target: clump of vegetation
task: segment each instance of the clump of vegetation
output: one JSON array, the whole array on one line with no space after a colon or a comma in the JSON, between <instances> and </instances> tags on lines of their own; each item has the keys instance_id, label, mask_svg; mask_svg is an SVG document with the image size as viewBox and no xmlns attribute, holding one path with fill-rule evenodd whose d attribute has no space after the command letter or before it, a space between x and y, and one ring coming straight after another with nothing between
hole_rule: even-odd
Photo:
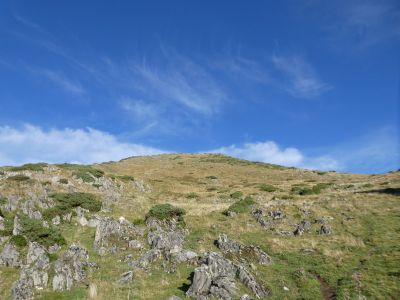
<instances>
[{"instance_id":1,"label":"clump of vegetation","mask_svg":"<svg viewBox=\"0 0 400 300\"><path fill-rule=\"evenodd\" d=\"M331 184L333 183L318 183L312 187L308 187L296 186L292 187L291 191L293 194L304 195L309 195L320 194L322 190L323 190L333 185Z\"/></svg>"},{"instance_id":2,"label":"clump of vegetation","mask_svg":"<svg viewBox=\"0 0 400 300\"><path fill-rule=\"evenodd\" d=\"M0 230L0 236L8 236L12 235L14 225L14 221L15 213L10 213L12 212L3 213L2 211L2 217L4 218L3 223L4 229L2 230Z\"/></svg>"},{"instance_id":3,"label":"clump of vegetation","mask_svg":"<svg viewBox=\"0 0 400 300\"><path fill-rule=\"evenodd\" d=\"M312 171L315 173L319 175L323 175L329 173L325 171Z\"/></svg>"},{"instance_id":4,"label":"clump of vegetation","mask_svg":"<svg viewBox=\"0 0 400 300\"><path fill-rule=\"evenodd\" d=\"M133 176L127 175L120 175L122 176L118 176L118 178L124 181L130 182L128 181L133 181L135 180Z\"/></svg>"},{"instance_id":5,"label":"clump of vegetation","mask_svg":"<svg viewBox=\"0 0 400 300\"><path fill-rule=\"evenodd\" d=\"M8 177L7 180L10 180L18 182L26 182L31 180L30 176L22 175L18 174L20 175L16 175Z\"/></svg>"},{"instance_id":6,"label":"clump of vegetation","mask_svg":"<svg viewBox=\"0 0 400 300\"><path fill-rule=\"evenodd\" d=\"M260 191L271 192L273 192L277 190L278 189L274 186L269 184L262 184L260 187Z\"/></svg>"},{"instance_id":7,"label":"clump of vegetation","mask_svg":"<svg viewBox=\"0 0 400 300\"><path fill-rule=\"evenodd\" d=\"M63 168L67 169L72 170L72 174L78 178L82 179L83 181L88 183L90 182L94 182L95 178L99 178L103 176L104 174L103 170L96 169L91 166L87 165L69 164L65 163L57 166Z\"/></svg>"},{"instance_id":8,"label":"clump of vegetation","mask_svg":"<svg viewBox=\"0 0 400 300\"><path fill-rule=\"evenodd\" d=\"M92 212L98 212L101 208L101 203L94 194L89 193L77 192L72 193L57 193L50 196L55 200L56 204L54 207L45 210L43 213L44 218L49 220L53 218L58 215L63 215L70 212L74 208L79 206Z\"/></svg>"},{"instance_id":9,"label":"clump of vegetation","mask_svg":"<svg viewBox=\"0 0 400 300\"><path fill-rule=\"evenodd\" d=\"M240 191L236 191L236 192L230 194L230 197L233 199L240 199L243 195L244 194Z\"/></svg>"},{"instance_id":10,"label":"clump of vegetation","mask_svg":"<svg viewBox=\"0 0 400 300\"><path fill-rule=\"evenodd\" d=\"M7 203L7 198L5 197L0 197L0 205L3 205Z\"/></svg>"},{"instance_id":11,"label":"clump of vegetation","mask_svg":"<svg viewBox=\"0 0 400 300\"><path fill-rule=\"evenodd\" d=\"M12 167L11 166L10 171L43 171L46 166L47 168L47 163L42 163L43 162L39 163L31 163L25 164L21 166Z\"/></svg>"},{"instance_id":12,"label":"clump of vegetation","mask_svg":"<svg viewBox=\"0 0 400 300\"><path fill-rule=\"evenodd\" d=\"M199 198L199 195L197 193L193 192L192 192L188 194L187 193L186 198L190 199L194 199Z\"/></svg>"},{"instance_id":13,"label":"clump of vegetation","mask_svg":"<svg viewBox=\"0 0 400 300\"><path fill-rule=\"evenodd\" d=\"M209 175L211 176L208 176L205 178L213 180L218 179L218 177L213 175Z\"/></svg>"},{"instance_id":14,"label":"clump of vegetation","mask_svg":"<svg viewBox=\"0 0 400 300\"><path fill-rule=\"evenodd\" d=\"M230 206L230 207L223 213L228 214L228 212L233 212L238 214L242 213L246 213L251 211L251 207L255 204L255 202L252 197L248 196L247 197L238 201L237 201Z\"/></svg>"},{"instance_id":15,"label":"clump of vegetation","mask_svg":"<svg viewBox=\"0 0 400 300\"><path fill-rule=\"evenodd\" d=\"M370 183L367 183L361 186L364 188L370 188L374 187L374 185Z\"/></svg>"},{"instance_id":16,"label":"clump of vegetation","mask_svg":"<svg viewBox=\"0 0 400 300\"><path fill-rule=\"evenodd\" d=\"M29 241L35 241L44 246L50 246L56 244L63 245L67 243L64 238L61 234L58 229L51 226L48 228L44 227L41 220L32 219L25 215L22 214L18 216L21 227L20 234L24 237Z\"/></svg>"},{"instance_id":17,"label":"clump of vegetation","mask_svg":"<svg viewBox=\"0 0 400 300\"><path fill-rule=\"evenodd\" d=\"M10 238L10 242L14 244L16 246L20 248L27 246L27 241L23 235L14 235Z\"/></svg>"},{"instance_id":18,"label":"clump of vegetation","mask_svg":"<svg viewBox=\"0 0 400 300\"><path fill-rule=\"evenodd\" d=\"M68 182L69 182L67 178L61 178L61 180L60 178L58 182L61 184L68 184Z\"/></svg>"},{"instance_id":19,"label":"clump of vegetation","mask_svg":"<svg viewBox=\"0 0 400 300\"><path fill-rule=\"evenodd\" d=\"M152 217L161 220L166 220L174 218L178 218L178 221L183 221L183 217L186 213L184 209L176 207L168 203L164 203L166 204L158 204L152 207L149 211L146 216L146 219L150 217Z\"/></svg>"},{"instance_id":20,"label":"clump of vegetation","mask_svg":"<svg viewBox=\"0 0 400 300\"><path fill-rule=\"evenodd\" d=\"M6 173L4 171L0 170L0 176L2 176Z\"/></svg>"},{"instance_id":21,"label":"clump of vegetation","mask_svg":"<svg viewBox=\"0 0 400 300\"><path fill-rule=\"evenodd\" d=\"M208 188L207 189L208 192L216 191L218 189L215 187L210 187Z\"/></svg>"}]
</instances>

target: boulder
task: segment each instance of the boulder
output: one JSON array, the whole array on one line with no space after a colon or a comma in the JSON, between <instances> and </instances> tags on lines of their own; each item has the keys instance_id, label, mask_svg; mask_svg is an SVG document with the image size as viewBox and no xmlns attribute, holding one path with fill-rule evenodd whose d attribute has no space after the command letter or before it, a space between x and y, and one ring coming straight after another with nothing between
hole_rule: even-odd
<instances>
[{"instance_id":1,"label":"boulder","mask_svg":"<svg viewBox=\"0 0 400 300\"><path fill-rule=\"evenodd\" d=\"M297 225L297 226L293 233L294 235L298 236L302 235L305 232L309 231L311 228L311 223L309 221L303 220Z\"/></svg>"},{"instance_id":2,"label":"boulder","mask_svg":"<svg viewBox=\"0 0 400 300\"><path fill-rule=\"evenodd\" d=\"M64 255L55 262L54 269L55 275L53 278L53 290L58 291L67 290L71 289L74 284L82 281L86 278L86 274L84 268L88 262L88 258L89 258L87 250L83 248L76 245L71 245L64 254Z\"/></svg>"},{"instance_id":3,"label":"boulder","mask_svg":"<svg viewBox=\"0 0 400 300\"><path fill-rule=\"evenodd\" d=\"M216 244L223 253L230 253L234 254L237 258L241 260L245 260L249 262L256 261L260 264L264 265L268 265L272 263L272 260L268 254L267 254L257 246L251 245L245 245L237 242L231 239L225 234L221 234L216 242Z\"/></svg>"},{"instance_id":4,"label":"boulder","mask_svg":"<svg viewBox=\"0 0 400 300\"><path fill-rule=\"evenodd\" d=\"M60 225L61 221L61 219L59 215L55 216L52 220L52 224L55 225Z\"/></svg>"},{"instance_id":5,"label":"boulder","mask_svg":"<svg viewBox=\"0 0 400 300\"><path fill-rule=\"evenodd\" d=\"M0 255L0 265L4 265L8 267L20 267L21 265L20 255L16 247L13 244L7 243L3 249L2 253Z\"/></svg>"},{"instance_id":6,"label":"boulder","mask_svg":"<svg viewBox=\"0 0 400 300\"><path fill-rule=\"evenodd\" d=\"M12 285L12 300L30 300L34 299L34 293L32 288L30 284L27 280L16 280Z\"/></svg>"},{"instance_id":7,"label":"boulder","mask_svg":"<svg viewBox=\"0 0 400 300\"><path fill-rule=\"evenodd\" d=\"M19 217L17 215L14 217L13 230L13 235L19 235L21 230L22 230L22 227L20 223Z\"/></svg>"},{"instance_id":8,"label":"boulder","mask_svg":"<svg viewBox=\"0 0 400 300\"><path fill-rule=\"evenodd\" d=\"M140 241L136 240L130 240L128 244L129 249L130 248L137 249L141 249L142 247L142 245Z\"/></svg>"},{"instance_id":9,"label":"boulder","mask_svg":"<svg viewBox=\"0 0 400 300\"><path fill-rule=\"evenodd\" d=\"M124 284L128 284L132 282L133 280L133 271L126 271L128 272L123 273L118 281L119 283Z\"/></svg>"},{"instance_id":10,"label":"boulder","mask_svg":"<svg viewBox=\"0 0 400 300\"><path fill-rule=\"evenodd\" d=\"M320 234L330 234L332 233L332 229L331 226L327 225L322 225L319 231L317 232Z\"/></svg>"},{"instance_id":11,"label":"boulder","mask_svg":"<svg viewBox=\"0 0 400 300\"><path fill-rule=\"evenodd\" d=\"M78 224L82 225L80 226L84 226L88 225L88 221L85 216L86 215L84 214L89 212L89 210L81 208L79 205L77 208L76 206L77 220Z\"/></svg>"},{"instance_id":12,"label":"boulder","mask_svg":"<svg viewBox=\"0 0 400 300\"><path fill-rule=\"evenodd\" d=\"M4 224L4 218L0 216L0 230L4 230L5 229Z\"/></svg>"}]
</instances>

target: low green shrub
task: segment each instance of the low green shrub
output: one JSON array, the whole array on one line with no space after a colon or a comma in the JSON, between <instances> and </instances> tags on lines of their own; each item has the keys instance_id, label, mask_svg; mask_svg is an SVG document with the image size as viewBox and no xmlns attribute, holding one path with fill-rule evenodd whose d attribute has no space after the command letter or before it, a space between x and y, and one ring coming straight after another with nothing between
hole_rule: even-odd
<instances>
[{"instance_id":1,"label":"low green shrub","mask_svg":"<svg viewBox=\"0 0 400 300\"><path fill-rule=\"evenodd\" d=\"M302 195L309 195L320 194L322 190L323 190L333 185L332 183L318 183L312 187L308 187L296 186L292 187L291 192L295 194Z\"/></svg>"},{"instance_id":2,"label":"low green shrub","mask_svg":"<svg viewBox=\"0 0 400 300\"><path fill-rule=\"evenodd\" d=\"M187 193L186 198L190 199L194 199L199 197L199 195L197 193L193 192L192 192L188 194Z\"/></svg>"},{"instance_id":3,"label":"low green shrub","mask_svg":"<svg viewBox=\"0 0 400 300\"><path fill-rule=\"evenodd\" d=\"M255 204L255 202L252 197L248 196L246 198L239 200L232 204L224 213L226 214L229 212L233 212L238 214L242 213L246 213L251 211L251 207Z\"/></svg>"},{"instance_id":4,"label":"low green shrub","mask_svg":"<svg viewBox=\"0 0 400 300\"><path fill-rule=\"evenodd\" d=\"M124 181L130 182L128 181L133 181L135 180L133 176L127 175L120 175L122 176L118 176L118 178Z\"/></svg>"},{"instance_id":5,"label":"low green shrub","mask_svg":"<svg viewBox=\"0 0 400 300\"><path fill-rule=\"evenodd\" d=\"M217 189L217 187L211 187L207 188L208 193L209 192L218 190Z\"/></svg>"},{"instance_id":6,"label":"low green shrub","mask_svg":"<svg viewBox=\"0 0 400 300\"><path fill-rule=\"evenodd\" d=\"M205 178L213 180L218 179L218 177L213 175L209 175L211 176L208 176Z\"/></svg>"},{"instance_id":7,"label":"low green shrub","mask_svg":"<svg viewBox=\"0 0 400 300\"><path fill-rule=\"evenodd\" d=\"M41 162L39 163L31 163L25 164L21 166L12 167L11 166L10 171L26 171L24 170L33 171L43 171L44 169L47 165L47 163L43 163Z\"/></svg>"},{"instance_id":8,"label":"low green shrub","mask_svg":"<svg viewBox=\"0 0 400 300\"><path fill-rule=\"evenodd\" d=\"M238 199L242 197L243 195L244 194L240 191L236 191L236 192L230 194L230 197L234 199Z\"/></svg>"},{"instance_id":9,"label":"low green shrub","mask_svg":"<svg viewBox=\"0 0 400 300\"><path fill-rule=\"evenodd\" d=\"M49 228L43 227L42 220L32 219L25 215L22 214L17 217L19 217L19 221L21 226L20 235L24 236L28 241L35 241L44 246L50 246L56 244L63 245L67 243L57 228L50 226Z\"/></svg>"},{"instance_id":10,"label":"low green shrub","mask_svg":"<svg viewBox=\"0 0 400 300\"><path fill-rule=\"evenodd\" d=\"M61 184L68 184L69 182L67 178L62 178L57 181Z\"/></svg>"},{"instance_id":11,"label":"low green shrub","mask_svg":"<svg viewBox=\"0 0 400 300\"><path fill-rule=\"evenodd\" d=\"M10 242L14 244L16 246L21 248L27 246L27 241L23 235L14 235L10 238Z\"/></svg>"},{"instance_id":12,"label":"low green shrub","mask_svg":"<svg viewBox=\"0 0 400 300\"><path fill-rule=\"evenodd\" d=\"M98 178L102 177L104 174L103 170L96 169L91 166L87 165L71 164L64 163L66 164L61 164L56 166L67 169L72 171L72 174L78 178L82 179L83 181L89 183L89 182L93 182L96 180L92 177Z\"/></svg>"},{"instance_id":13,"label":"low green shrub","mask_svg":"<svg viewBox=\"0 0 400 300\"><path fill-rule=\"evenodd\" d=\"M8 236L12 235L14 225L14 221L15 213L10 212L4 213L2 211L3 219L4 217L3 223L4 229L2 230L0 230L0 236Z\"/></svg>"},{"instance_id":14,"label":"low green shrub","mask_svg":"<svg viewBox=\"0 0 400 300\"><path fill-rule=\"evenodd\" d=\"M3 205L7 203L8 201L6 197L0 197L0 205Z\"/></svg>"},{"instance_id":15,"label":"low green shrub","mask_svg":"<svg viewBox=\"0 0 400 300\"><path fill-rule=\"evenodd\" d=\"M58 215L63 215L68 213L74 208L79 206L92 212L96 212L101 210L102 203L98 199L95 194L79 192L75 192L73 193L57 193L50 196L55 200L56 204L55 206L50 208L43 211L43 217L48 220L50 220Z\"/></svg>"},{"instance_id":16,"label":"low green shrub","mask_svg":"<svg viewBox=\"0 0 400 300\"><path fill-rule=\"evenodd\" d=\"M30 180L32 179L28 176L19 174L20 175L16 175L8 177L7 180L10 180L18 182L25 182Z\"/></svg>"},{"instance_id":17,"label":"low green shrub","mask_svg":"<svg viewBox=\"0 0 400 300\"><path fill-rule=\"evenodd\" d=\"M271 192L273 192L277 190L277 188L272 185L268 184L262 184L260 187L260 191Z\"/></svg>"},{"instance_id":18,"label":"low green shrub","mask_svg":"<svg viewBox=\"0 0 400 300\"><path fill-rule=\"evenodd\" d=\"M150 217L152 217L161 220L165 220L174 218L178 218L179 221L183 220L183 217L186 213L184 209L176 207L168 203L164 203L166 204L158 204L152 207L149 211L146 216L146 219Z\"/></svg>"}]
</instances>

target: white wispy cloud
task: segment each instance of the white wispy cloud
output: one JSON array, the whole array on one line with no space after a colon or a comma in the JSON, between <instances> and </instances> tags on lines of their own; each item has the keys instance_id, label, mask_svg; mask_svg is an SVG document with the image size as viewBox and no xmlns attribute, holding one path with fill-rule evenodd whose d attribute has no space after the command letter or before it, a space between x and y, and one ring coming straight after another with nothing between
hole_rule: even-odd
<instances>
[{"instance_id":1,"label":"white wispy cloud","mask_svg":"<svg viewBox=\"0 0 400 300\"><path fill-rule=\"evenodd\" d=\"M81 85L81 84L68 78L61 72L51 70L42 68L37 68L27 67L29 71L35 75L37 75L41 76L45 78L53 84L58 87L71 94L73 94L81 96L87 93L87 92Z\"/></svg>"},{"instance_id":2,"label":"white wispy cloud","mask_svg":"<svg viewBox=\"0 0 400 300\"><path fill-rule=\"evenodd\" d=\"M269 163L292 167L298 167L312 169L321 169L325 170L338 169L339 164L335 159L328 156L308 157L299 149L291 147L282 149L276 142L270 141L266 141L264 142L247 143L241 146L232 145L227 147L223 147L210 151L213 153L220 153L239 158L249 160Z\"/></svg>"},{"instance_id":3,"label":"white wispy cloud","mask_svg":"<svg viewBox=\"0 0 400 300\"><path fill-rule=\"evenodd\" d=\"M281 72L286 79L282 86L294 97L299 98L311 98L318 97L332 88L330 84L324 82L319 76L311 64L306 61L304 57L297 55L287 56L274 54L271 59L275 68Z\"/></svg>"},{"instance_id":4,"label":"white wispy cloud","mask_svg":"<svg viewBox=\"0 0 400 300\"><path fill-rule=\"evenodd\" d=\"M26 125L20 128L5 126L0 127L0 165L12 165L42 161L52 163L74 162L77 163L88 163L103 162L113 160L117 160L131 156L142 155L153 155L167 152L160 149L134 143L126 143L118 140L118 138L109 133L90 128L82 129L58 129L44 130L39 127L31 125Z\"/></svg>"},{"instance_id":5,"label":"white wispy cloud","mask_svg":"<svg viewBox=\"0 0 400 300\"><path fill-rule=\"evenodd\" d=\"M345 171L363 173L377 173L396 169L400 169L400 156L399 133L396 129L389 127L385 127L370 132L359 138L351 142L334 145L323 149L319 149L311 154L303 150L291 147L287 148L281 148L276 142L271 141L248 143L239 146L235 145L224 147L210 151L213 153L220 153L248 160L277 164L285 166L309 169L330 170Z\"/></svg>"},{"instance_id":6,"label":"white wispy cloud","mask_svg":"<svg viewBox=\"0 0 400 300\"><path fill-rule=\"evenodd\" d=\"M131 114L136 118L139 120L151 120L156 119L160 112L160 108L157 105L146 102L142 100L137 100L131 99L127 97L122 97L120 104L121 108Z\"/></svg>"}]
</instances>

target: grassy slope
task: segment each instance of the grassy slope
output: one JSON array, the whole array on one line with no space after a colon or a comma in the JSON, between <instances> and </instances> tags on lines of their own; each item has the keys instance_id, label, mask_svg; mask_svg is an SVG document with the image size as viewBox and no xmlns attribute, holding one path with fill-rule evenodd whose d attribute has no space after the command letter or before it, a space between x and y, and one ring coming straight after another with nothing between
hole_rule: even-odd
<instances>
[{"instance_id":1,"label":"grassy slope","mask_svg":"<svg viewBox=\"0 0 400 300\"><path fill-rule=\"evenodd\" d=\"M274 259L273 266L256 266L255 274L272 292L270 299L322 299L321 284L318 275L337 293L338 299L356 299L359 295L379 299L400 299L400 213L399 196L391 193L400 189L400 174L396 173L375 176L316 172L277 167L272 165L252 163L215 155L161 155L163 156L130 158L117 163L107 163L95 166L109 175L128 175L148 183L152 188L151 193L142 193L135 190L127 190L118 204L114 206L111 214L116 217L123 216L132 221L142 219L151 206L157 203L170 203L186 210L185 220L190 233L186 242L187 247L200 253L216 249L213 243L220 233L226 233L240 242L259 245ZM71 225L63 225L62 231L68 242L78 242L89 250L91 259L100 265L100 270L90 273L86 283L96 284L99 299L164 299L173 294L183 296L194 266L180 265L177 272L172 274L165 273L156 263L148 272L136 271L134 282L131 286L122 286L114 282L121 273L128 270L126 263L117 261L128 253L139 254L132 251L121 252L114 256L99 257L92 248L95 229ZM287 217L277 222L276 227L283 230L292 230L301 219L313 220L318 217L327 216L334 218L329 222L335 232L331 236L316 235L317 225L313 225L312 231L299 237L282 237L262 229L249 214L241 214L233 219L222 214L235 200L229 196L235 191L241 191L244 196L252 195L258 206L267 209L282 208ZM0 298L8 299L11 282L19 275L14 270L0 266ZM290 192L294 186L311 187L319 183L333 183L319 194L300 196ZM86 299L87 287L83 284L70 292L63 294L65 299ZM22 183L8 183L3 193L17 193L20 189L15 188ZM260 191L261 184L270 184L278 189L273 192ZM41 299L51 299L56 297L54 293L46 292ZM309 216L302 216L301 208L310 211ZM62 170L62 175L72 180L67 170ZM83 186L83 191L90 191L91 187ZM311 253L306 254L303 249L313 249ZM283 290L284 286L289 288L289 293ZM194 192L198 197L187 196Z\"/></svg>"}]
</instances>

